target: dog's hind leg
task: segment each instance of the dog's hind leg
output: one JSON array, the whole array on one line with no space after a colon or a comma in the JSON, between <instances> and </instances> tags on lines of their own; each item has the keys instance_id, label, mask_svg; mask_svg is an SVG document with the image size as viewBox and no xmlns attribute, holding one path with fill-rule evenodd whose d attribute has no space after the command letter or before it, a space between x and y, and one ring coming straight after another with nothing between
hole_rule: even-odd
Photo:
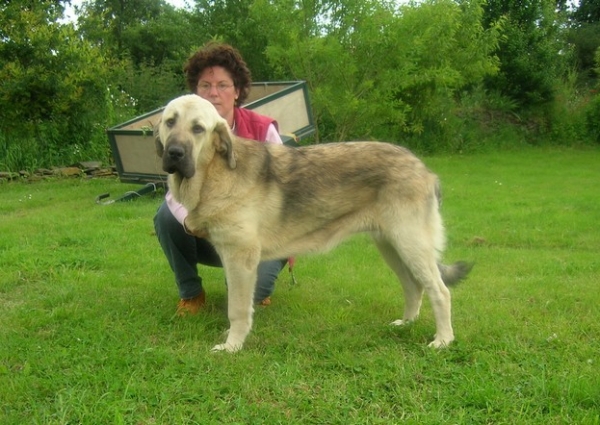
<instances>
[{"instance_id":1,"label":"dog's hind leg","mask_svg":"<svg viewBox=\"0 0 600 425\"><path fill-rule=\"evenodd\" d=\"M430 300L436 323L436 333L434 339L429 345L435 348L439 348L449 345L454 339L454 334L451 322L451 295L449 290L443 282L441 278L439 270L434 260L432 261L424 261L421 265L413 263L413 268L412 272L415 277L424 287Z\"/></svg>"},{"instance_id":2,"label":"dog's hind leg","mask_svg":"<svg viewBox=\"0 0 600 425\"><path fill-rule=\"evenodd\" d=\"M414 286L418 286L427 293L436 320L436 334L434 339L429 345L436 348L447 346L454 340L454 335L451 322L451 297L450 292L443 281L437 263L437 254L434 241L427 239L427 230L419 229L418 225L404 227L399 235L389 242L396 248L402 262L407 269L407 274L414 278Z\"/></svg>"},{"instance_id":3,"label":"dog's hind leg","mask_svg":"<svg viewBox=\"0 0 600 425\"><path fill-rule=\"evenodd\" d=\"M235 352L240 350L243 346L244 342L252 327L253 305L253 298L257 276L257 269L260 257L259 248L254 247L250 249L240 250L220 254L228 284L228 317L230 322L230 326L225 344L216 345L211 351L222 351Z\"/></svg>"},{"instance_id":4,"label":"dog's hind leg","mask_svg":"<svg viewBox=\"0 0 600 425\"><path fill-rule=\"evenodd\" d=\"M417 319L419 314L422 301L423 291L423 287L418 284L412 276L395 249L389 242L377 235L373 235L373 239L383 258L388 265L394 272L402 285L405 301L405 305L403 318L394 321L390 324L399 326L407 324Z\"/></svg>"},{"instance_id":5,"label":"dog's hind leg","mask_svg":"<svg viewBox=\"0 0 600 425\"><path fill-rule=\"evenodd\" d=\"M404 241L407 245L400 249L401 255L411 274L427 293L430 301L435 318L436 324L436 334L433 341L429 345L436 348L446 346L454 340L454 335L451 322L451 296L450 292L442 280L440 272L437 265L435 250L419 244L415 238L411 241Z\"/></svg>"}]
</instances>

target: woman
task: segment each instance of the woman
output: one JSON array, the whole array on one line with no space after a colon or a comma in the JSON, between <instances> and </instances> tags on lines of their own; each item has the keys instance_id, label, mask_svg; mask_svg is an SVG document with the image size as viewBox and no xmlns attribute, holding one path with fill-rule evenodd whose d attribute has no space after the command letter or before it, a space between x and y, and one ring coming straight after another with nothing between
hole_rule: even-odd
<instances>
[{"instance_id":1,"label":"woman","mask_svg":"<svg viewBox=\"0 0 600 425\"><path fill-rule=\"evenodd\" d=\"M275 120L240 107L248 96L251 84L251 74L238 51L229 45L216 42L210 42L189 58L184 70L188 87L191 91L211 102L237 136L259 141L273 143L282 143ZM174 273L180 297L177 309L177 315L196 314L205 302L205 293L197 268L197 263L218 267L222 266L219 256L209 241L187 234L183 225L187 212L185 208L174 200L170 192L167 192L164 203L160 206L154 219L155 230L162 248ZM285 260L260 262L254 299L257 304L269 305L276 278L285 264Z\"/></svg>"}]
</instances>

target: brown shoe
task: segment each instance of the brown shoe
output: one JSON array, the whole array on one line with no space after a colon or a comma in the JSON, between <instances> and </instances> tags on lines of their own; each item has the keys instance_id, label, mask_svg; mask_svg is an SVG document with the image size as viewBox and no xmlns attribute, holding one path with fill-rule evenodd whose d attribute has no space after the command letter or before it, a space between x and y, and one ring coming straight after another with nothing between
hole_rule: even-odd
<instances>
[{"instance_id":1,"label":"brown shoe","mask_svg":"<svg viewBox=\"0 0 600 425\"><path fill-rule=\"evenodd\" d=\"M203 290L199 295L193 298L189 299L181 299L178 304L177 309L176 315L182 317L188 315L196 315L200 309L205 303L205 293Z\"/></svg>"},{"instance_id":2,"label":"brown shoe","mask_svg":"<svg viewBox=\"0 0 600 425\"><path fill-rule=\"evenodd\" d=\"M258 303L258 305L263 306L267 306L271 305L271 299L270 297L266 297L266 298L262 300L262 301Z\"/></svg>"}]
</instances>

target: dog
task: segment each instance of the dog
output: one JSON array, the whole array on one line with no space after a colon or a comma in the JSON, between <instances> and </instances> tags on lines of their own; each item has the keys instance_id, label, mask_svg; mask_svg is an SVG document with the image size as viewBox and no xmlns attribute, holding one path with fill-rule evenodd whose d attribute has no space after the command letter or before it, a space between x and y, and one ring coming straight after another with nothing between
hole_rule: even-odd
<instances>
[{"instance_id":1,"label":"dog","mask_svg":"<svg viewBox=\"0 0 600 425\"><path fill-rule=\"evenodd\" d=\"M299 147L254 142L234 136L227 123L207 100L193 94L176 98L167 104L155 129L156 149L168 178L168 186L175 199L186 207L189 212L185 224L188 231L211 242L221 258L228 284L228 315L230 326L225 343L214 346L213 351L235 352L241 349L252 325L253 313L253 297L259 261L331 250L348 236L361 232L369 233L385 261L401 281L405 298L405 309L402 319L393 321L392 325L404 325L415 320L419 314L424 290L430 299L436 323L435 337L429 345L436 348L445 347L454 340L451 318L451 297L448 287L466 277L472 265L466 262L444 265L438 260L445 243L444 229L439 210L441 200L439 180L417 157L404 147L382 142L345 142Z\"/></svg>"}]
</instances>

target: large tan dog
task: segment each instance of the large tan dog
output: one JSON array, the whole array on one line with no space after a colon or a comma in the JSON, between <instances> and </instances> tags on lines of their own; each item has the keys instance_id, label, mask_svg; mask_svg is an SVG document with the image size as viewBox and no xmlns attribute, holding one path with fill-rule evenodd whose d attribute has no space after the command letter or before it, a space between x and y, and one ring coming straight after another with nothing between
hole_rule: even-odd
<instances>
[{"instance_id":1,"label":"large tan dog","mask_svg":"<svg viewBox=\"0 0 600 425\"><path fill-rule=\"evenodd\" d=\"M233 352L241 349L252 325L253 299L258 265L261 260L284 258L304 253L330 250L351 234L368 231L387 263L402 282L406 304L403 318L391 323L401 325L415 320L419 313L424 289L430 298L436 322L436 335L430 346L442 348L455 339L451 323L451 297L447 286L463 278L470 271L470 265L460 262L447 267L437 261L444 244L444 230L438 208L440 200L438 180L410 151L395 145L376 142L350 142L294 148L245 140L233 136L226 122L209 102L196 95L187 95L175 99L166 106L156 132L157 151L169 176L168 183L174 197L189 210L186 227L197 236L207 238L214 245L222 260L228 284L228 312L230 327L226 341L212 349Z\"/></svg>"}]
</instances>

